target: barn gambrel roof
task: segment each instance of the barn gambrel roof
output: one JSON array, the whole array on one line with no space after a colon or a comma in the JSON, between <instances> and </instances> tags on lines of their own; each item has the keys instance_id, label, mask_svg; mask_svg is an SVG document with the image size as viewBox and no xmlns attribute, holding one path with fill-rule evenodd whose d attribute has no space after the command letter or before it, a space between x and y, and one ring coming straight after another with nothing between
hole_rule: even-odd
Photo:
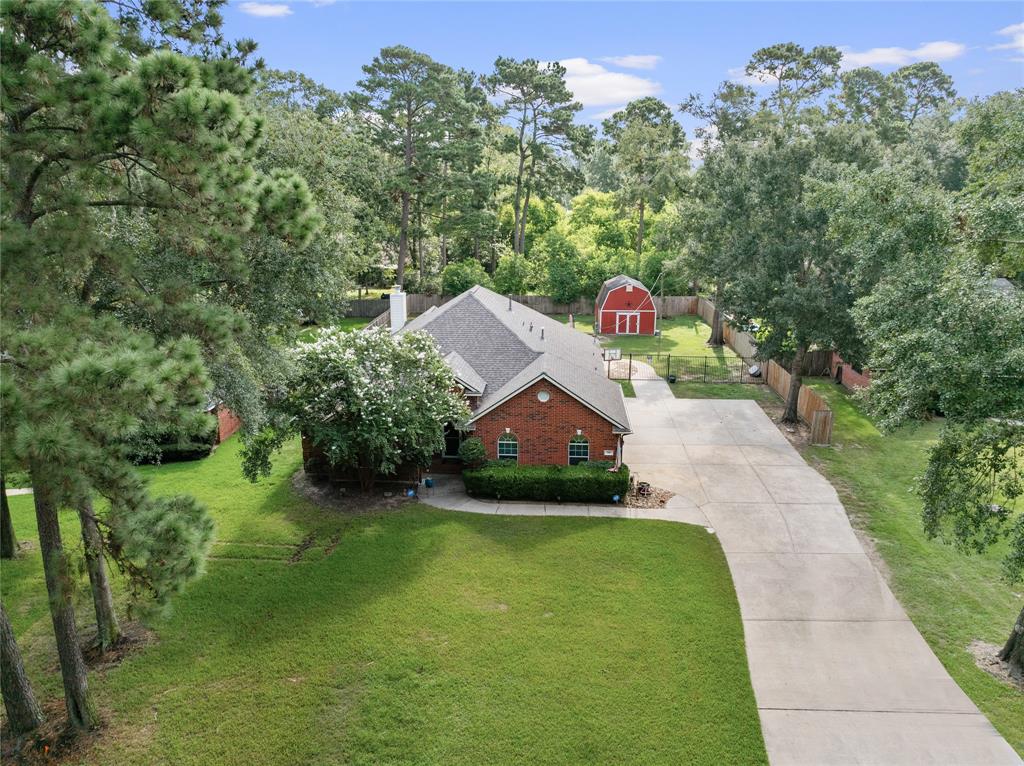
<instances>
[{"instance_id":1,"label":"barn gambrel roof","mask_svg":"<svg viewBox=\"0 0 1024 766\"><path fill-rule=\"evenodd\" d=\"M649 292L647 288L638 280L625 275L618 275L607 280L603 283L595 302L595 306L603 306L605 300L610 292L620 287L631 285L647 292Z\"/></svg>"}]
</instances>

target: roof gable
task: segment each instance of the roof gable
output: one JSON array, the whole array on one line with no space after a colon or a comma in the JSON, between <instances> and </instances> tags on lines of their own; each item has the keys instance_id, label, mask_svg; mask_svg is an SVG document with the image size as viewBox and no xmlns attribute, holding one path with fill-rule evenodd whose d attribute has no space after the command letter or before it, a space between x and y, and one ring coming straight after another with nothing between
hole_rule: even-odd
<instances>
[{"instance_id":1,"label":"roof gable","mask_svg":"<svg viewBox=\"0 0 1024 766\"><path fill-rule=\"evenodd\" d=\"M431 335L458 378L483 394L477 412L482 413L512 396L526 384L542 375L623 430L630 430L620 385L606 378L600 345L595 338L485 288L476 286L439 307L412 320L400 332L423 331Z\"/></svg>"}]
</instances>

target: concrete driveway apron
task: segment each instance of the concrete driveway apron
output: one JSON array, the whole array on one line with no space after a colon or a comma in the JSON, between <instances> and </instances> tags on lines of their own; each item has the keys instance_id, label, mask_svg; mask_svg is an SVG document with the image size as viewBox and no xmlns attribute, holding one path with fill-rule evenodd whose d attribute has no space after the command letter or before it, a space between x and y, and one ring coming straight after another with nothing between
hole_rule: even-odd
<instances>
[{"instance_id":1,"label":"concrete driveway apron","mask_svg":"<svg viewBox=\"0 0 1024 766\"><path fill-rule=\"evenodd\" d=\"M675 502L688 520L715 528L727 557L743 617L748 662L768 754L772 764L1020 764L1021 760L951 678L911 622L863 550L833 487L806 463L754 401L676 399L663 381L636 381L637 399L626 399L634 434L626 438L624 460L638 478L678 493Z\"/></svg>"}]
</instances>

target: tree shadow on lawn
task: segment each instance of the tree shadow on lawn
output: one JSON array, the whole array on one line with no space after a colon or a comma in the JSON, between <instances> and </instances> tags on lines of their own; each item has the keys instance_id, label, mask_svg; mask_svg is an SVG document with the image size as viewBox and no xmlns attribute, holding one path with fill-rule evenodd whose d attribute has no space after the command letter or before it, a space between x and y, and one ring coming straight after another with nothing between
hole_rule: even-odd
<instances>
[{"instance_id":1,"label":"tree shadow on lawn","mask_svg":"<svg viewBox=\"0 0 1024 766\"><path fill-rule=\"evenodd\" d=\"M203 468L205 483L193 489L218 520L220 542L238 545L293 545L312 537L315 541L298 560L212 559L205 575L175 601L170 615L153 623L160 642L96 679L97 693L111 727L93 750L97 762L145 763L163 757L242 764L278 762L355 750L383 761L416 752L429 761L446 739L442 729L460 720L456 697L471 687L481 706L510 703L502 674L514 673L516 694L555 694L543 684L556 684L577 646L563 638L595 620L607 622L612 633L636 626L635 599L640 595L661 605L692 587L680 624L707 621L707 601L735 600L723 555L716 546L666 545L666 534L623 535L615 528L638 521L605 518L523 517L464 514L411 503L396 510L354 515L316 506L293 491L291 476L299 461L284 459L271 477L252 486L239 475L237 462L227 450ZM514 658L528 649L522 642L554 631L539 658L552 677L519 668ZM692 554L709 560L694 584L672 582L670 596L658 573L674 571ZM190 474L175 470L160 478L159 490L183 491ZM737 658L744 654L736 606L725 615L724 632L736 633ZM565 700L586 709L587 689L576 689ZM440 706L440 710L417 718L419 705ZM416 732L430 732L435 741L419 746ZM630 699L634 705L652 691L637 688ZM494 756L481 733L481 758ZM583 551L583 572L573 551Z\"/></svg>"}]
</instances>

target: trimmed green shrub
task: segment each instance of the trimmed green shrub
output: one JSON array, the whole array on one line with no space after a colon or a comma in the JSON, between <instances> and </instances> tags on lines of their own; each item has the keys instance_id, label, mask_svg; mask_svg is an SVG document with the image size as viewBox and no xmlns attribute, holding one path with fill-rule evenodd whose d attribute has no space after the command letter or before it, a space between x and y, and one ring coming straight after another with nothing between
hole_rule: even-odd
<instances>
[{"instance_id":1,"label":"trimmed green shrub","mask_svg":"<svg viewBox=\"0 0 1024 766\"><path fill-rule=\"evenodd\" d=\"M592 465L581 464L574 466L545 466L519 465L511 461L491 461L481 467L468 469L462 473L467 493L472 496L512 500L527 500L559 502L598 502L611 503L614 496L624 499L629 488L629 468L624 465L614 471Z\"/></svg>"},{"instance_id":2,"label":"trimmed green shrub","mask_svg":"<svg viewBox=\"0 0 1024 766\"><path fill-rule=\"evenodd\" d=\"M194 427L179 433L154 433L146 432L136 435L130 446L133 461L138 464L166 463L197 460L207 457L212 451L215 445L218 432L218 420L213 414L199 417Z\"/></svg>"},{"instance_id":3,"label":"trimmed green shrub","mask_svg":"<svg viewBox=\"0 0 1024 766\"><path fill-rule=\"evenodd\" d=\"M459 448L458 454L466 466L473 468L480 466L487 460L485 447L482 440L478 436L470 437L463 441Z\"/></svg>"},{"instance_id":4,"label":"trimmed green shrub","mask_svg":"<svg viewBox=\"0 0 1024 766\"><path fill-rule=\"evenodd\" d=\"M492 287L492 280L478 260L468 259L460 262L451 263L444 268L441 274L441 287L444 295L458 295L476 285L481 285L488 288Z\"/></svg>"}]
</instances>

